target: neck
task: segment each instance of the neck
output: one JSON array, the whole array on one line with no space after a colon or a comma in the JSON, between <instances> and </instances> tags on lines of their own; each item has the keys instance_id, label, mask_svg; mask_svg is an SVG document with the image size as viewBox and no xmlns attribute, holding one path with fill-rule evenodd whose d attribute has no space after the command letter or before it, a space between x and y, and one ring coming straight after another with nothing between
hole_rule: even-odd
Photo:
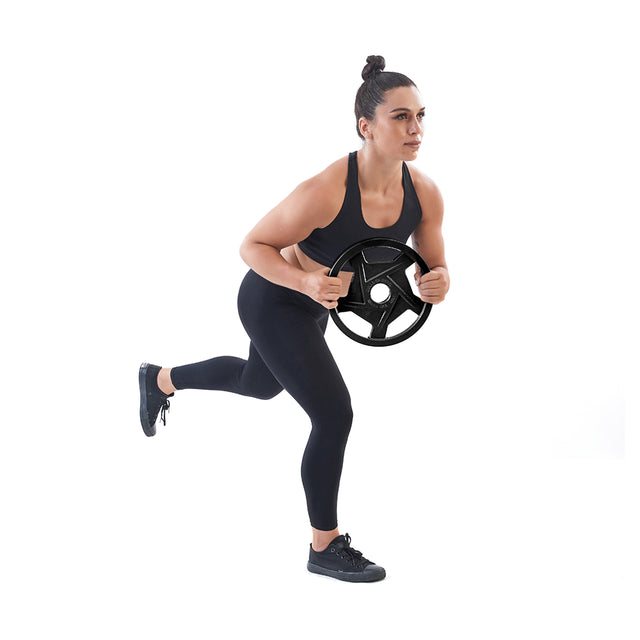
<instances>
[{"instance_id":1,"label":"neck","mask_svg":"<svg viewBox=\"0 0 640 640\"><path fill-rule=\"evenodd\" d=\"M379 153L371 146L365 143L363 147L357 154L359 183L361 188L365 190L385 193L390 189L396 187L402 180L402 161Z\"/></svg>"}]
</instances>

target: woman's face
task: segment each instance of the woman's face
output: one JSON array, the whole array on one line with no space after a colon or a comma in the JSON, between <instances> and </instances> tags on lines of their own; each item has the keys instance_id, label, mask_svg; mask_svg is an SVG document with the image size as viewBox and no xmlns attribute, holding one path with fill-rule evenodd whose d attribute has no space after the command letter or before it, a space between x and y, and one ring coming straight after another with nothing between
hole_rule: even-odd
<instances>
[{"instance_id":1,"label":"woman's face","mask_svg":"<svg viewBox=\"0 0 640 640\"><path fill-rule=\"evenodd\" d=\"M376 108L375 120L371 121L361 118L361 129L368 144L373 144L378 151L397 159L406 160L414 160L417 156L422 139L423 131L424 104L418 91L414 86L400 87L388 91L385 96L385 102Z\"/></svg>"}]
</instances>

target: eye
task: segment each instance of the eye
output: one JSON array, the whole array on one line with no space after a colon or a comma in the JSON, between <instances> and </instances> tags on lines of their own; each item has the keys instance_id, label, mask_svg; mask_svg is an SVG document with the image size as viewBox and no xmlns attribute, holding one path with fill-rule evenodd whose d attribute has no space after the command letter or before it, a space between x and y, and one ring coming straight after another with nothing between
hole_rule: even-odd
<instances>
[{"instance_id":1,"label":"eye","mask_svg":"<svg viewBox=\"0 0 640 640\"><path fill-rule=\"evenodd\" d=\"M406 119L407 115L406 113L402 113L395 117L396 120Z\"/></svg>"},{"instance_id":2,"label":"eye","mask_svg":"<svg viewBox=\"0 0 640 640\"><path fill-rule=\"evenodd\" d=\"M425 114L425 112L421 112L417 114L417 117L422 120L424 118Z\"/></svg>"}]
</instances>

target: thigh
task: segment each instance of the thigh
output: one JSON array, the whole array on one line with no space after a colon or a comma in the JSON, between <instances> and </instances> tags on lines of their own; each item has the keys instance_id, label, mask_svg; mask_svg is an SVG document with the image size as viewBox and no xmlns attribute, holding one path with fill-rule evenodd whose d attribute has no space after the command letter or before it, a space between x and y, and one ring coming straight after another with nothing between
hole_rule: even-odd
<instances>
[{"instance_id":1,"label":"thigh","mask_svg":"<svg viewBox=\"0 0 640 640\"><path fill-rule=\"evenodd\" d=\"M334 415L341 415L350 409L350 397L341 373L325 340L323 329L316 319L302 312L296 314L291 312L285 320L274 323L264 337L254 344L270 371L287 392L296 400L312 419L325 417L329 419Z\"/></svg>"},{"instance_id":2,"label":"thigh","mask_svg":"<svg viewBox=\"0 0 640 640\"><path fill-rule=\"evenodd\" d=\"M288 391L308 414L342 408L350 402L348 391L338 367L324 338L328 317L328 311L306 296L271 283L250 272L243 284L239 298L239 310L242 321L258 354L269 370L283 388Z\"/></svg>"}]
</instances>

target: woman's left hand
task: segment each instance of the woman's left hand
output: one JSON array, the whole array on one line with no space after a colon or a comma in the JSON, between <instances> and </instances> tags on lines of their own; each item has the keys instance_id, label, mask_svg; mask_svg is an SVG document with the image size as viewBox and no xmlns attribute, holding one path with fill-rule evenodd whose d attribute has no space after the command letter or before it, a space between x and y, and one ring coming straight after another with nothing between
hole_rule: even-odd
<instances>
[{"instance_id":1,"label":"woman's left hand","mask_svg":"<svg viewBox=\"0 0 640 640\"><path fill-rule=\"evenodd\" d=\"M418 288L421 300L433 304L438 304L444 300L449 287L449 278L447 269L437 267L422 276L418 271L415 275L416 284Z\"/></svg>"}]
</instances>

